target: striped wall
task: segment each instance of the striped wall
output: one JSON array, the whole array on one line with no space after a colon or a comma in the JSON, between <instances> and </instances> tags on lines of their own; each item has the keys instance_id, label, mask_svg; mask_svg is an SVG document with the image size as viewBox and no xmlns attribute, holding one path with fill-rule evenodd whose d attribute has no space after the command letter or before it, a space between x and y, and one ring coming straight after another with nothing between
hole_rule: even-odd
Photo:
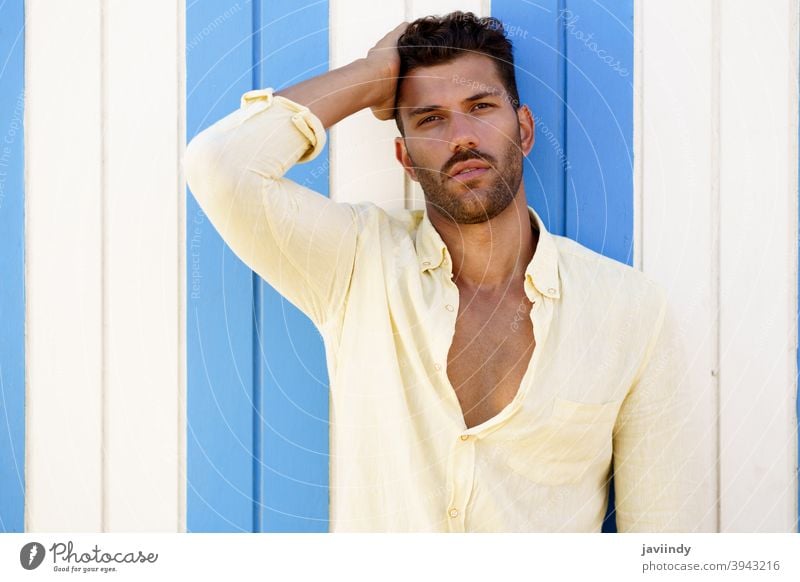
<instances>
[{"instance_id":1,"label":"striped wall","mask_svg":"<svg viewBox=\"0 0 800 582\"><path fill-rule=\"evenodd\" d=\"M10 55L0 72L0 141L12 129L24 80L24 168L22 131L14 133L8 160L0 142L0 205L0 531L326 531L328 527L328 394L323 347L316 331L304 317L243 265L222 242L186 190L180 162L187 139L236 107L241 93L253 87L281 87L357 58L400 20L460 8L501 17L516 46L521 94L536 116L537 142L524 171L529 198L551 230L642 270L663 283L682 318L681 330L693 359L684 376L695 394L689 428L697 445L685 458L701 475L690 503L704 507L704 531L796 531L798 520L797 455L798 275L798 0L760 4L739 0L598 3L590 0L386 1L379 12L362 0L193 0L128 2L28 0L17 0L0 4L0 55ZM289 176L340 201L370 200L388 207L420 208L422 192L404 178L391 150L394 129L362 112L331 129L328 151Z\"/></svg>"},{"instance_id":2,"label":"striped wall","mask_svg":"<svg viewBox=\"0 0 800 582\"><path fill-rule=\"evenodd\" d=\"M23 158L25 105L24 100L24 47L25 43L24 4L22 0L7 0L0 5L0 107L0 532L22 532L24 527L25 453L24 393L25 389L25 357L24 334L25 311L24 268L24 168Z\"/></svg>"}]
</instances>

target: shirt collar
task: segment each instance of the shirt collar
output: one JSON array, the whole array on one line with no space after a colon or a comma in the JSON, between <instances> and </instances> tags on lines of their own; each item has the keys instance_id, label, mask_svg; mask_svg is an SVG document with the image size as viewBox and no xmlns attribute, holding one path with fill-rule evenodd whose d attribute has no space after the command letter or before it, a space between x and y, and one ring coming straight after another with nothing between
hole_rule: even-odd
<instances>
[{"instance_id":1,"label":"shirt collar","mask_svg":"<svg viewBox=\"0 0 800 582\"><path fill-rule=\"evenodd\" d=\"M560 299L560 284L558 264L558 253L553 236L548 232L539 216L532 207L527 206L532 225L538 228L539 238L534 256L526 269L526 280L532 284L540 294L553 299ZM427 210L423 210L421 221L416 233L416 245L419 262L420 271L434 270L446 263L451 264L448 250L442 238L429 219Z\"/></svg>"}]
</instances>

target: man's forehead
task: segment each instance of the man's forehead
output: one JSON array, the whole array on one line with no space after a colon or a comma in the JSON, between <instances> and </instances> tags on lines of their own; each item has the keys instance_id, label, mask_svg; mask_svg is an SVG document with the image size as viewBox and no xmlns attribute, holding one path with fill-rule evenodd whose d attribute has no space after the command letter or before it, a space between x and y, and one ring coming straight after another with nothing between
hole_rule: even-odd
<instances>
[{"instance_id":1,"label":"man's forehead","mask_svg":"<svg viewBox=\"0 0 800 582\"><path fill-rule=\"evenodd\" d=\"M496 67L489 56L481 55L465 55L446 63L413 69L402 80L398 102L402 101L406 107L428 105L441 99L460 100L479 94L501 96L506 93Z\"/></svg>"}]
</instances>

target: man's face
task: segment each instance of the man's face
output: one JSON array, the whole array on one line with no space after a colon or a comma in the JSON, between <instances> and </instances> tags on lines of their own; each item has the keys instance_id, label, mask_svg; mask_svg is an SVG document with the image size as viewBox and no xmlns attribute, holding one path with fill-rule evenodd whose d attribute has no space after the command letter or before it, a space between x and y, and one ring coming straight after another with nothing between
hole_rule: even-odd
<instances>
[{"instance_id":1,"label":"man's face","mask_svg":"<svg viewBox=\"0 0 800 582\"><path fill-rule=\"evenodd\" d=\"M522 159L533 146L533 123L527 106L516 111L510 101L491 58L484 55L469 54L445 64L415 69L402 80L397 102L406 138L396 138L396 155L410 176L419 182L429 204L442 215L460 224L472 224L487 221L502 212L519 192L522 179Z\"/></svg>"}]
</instances>

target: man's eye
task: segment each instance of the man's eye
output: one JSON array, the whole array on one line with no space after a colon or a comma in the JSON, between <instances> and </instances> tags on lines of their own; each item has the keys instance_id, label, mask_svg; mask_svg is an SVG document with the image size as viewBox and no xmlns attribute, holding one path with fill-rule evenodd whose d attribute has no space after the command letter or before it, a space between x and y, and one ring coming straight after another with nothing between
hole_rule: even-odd
<instances>
[{"instance_id":1,"label":"man's eye","mask_svg":"<svg viewBox=\"0 0 800 582\"><path fill-rule=\"evenodd\" d=\"M419 122L419 126L420 125L430 122L428 121L433 121L442 117L438 115L432 115L423 119Z\"/></svg>"},{"instance_id":2,"label":"man's eye","mask_svg":"<svg viewBox=\"0 0 800 582\"><path fill-rule=\"evenodd\" d=\"M472 108L475 109L484 109L493 107L493 105L489 103L478 103Z\"/></svg>"}]
</instances>

